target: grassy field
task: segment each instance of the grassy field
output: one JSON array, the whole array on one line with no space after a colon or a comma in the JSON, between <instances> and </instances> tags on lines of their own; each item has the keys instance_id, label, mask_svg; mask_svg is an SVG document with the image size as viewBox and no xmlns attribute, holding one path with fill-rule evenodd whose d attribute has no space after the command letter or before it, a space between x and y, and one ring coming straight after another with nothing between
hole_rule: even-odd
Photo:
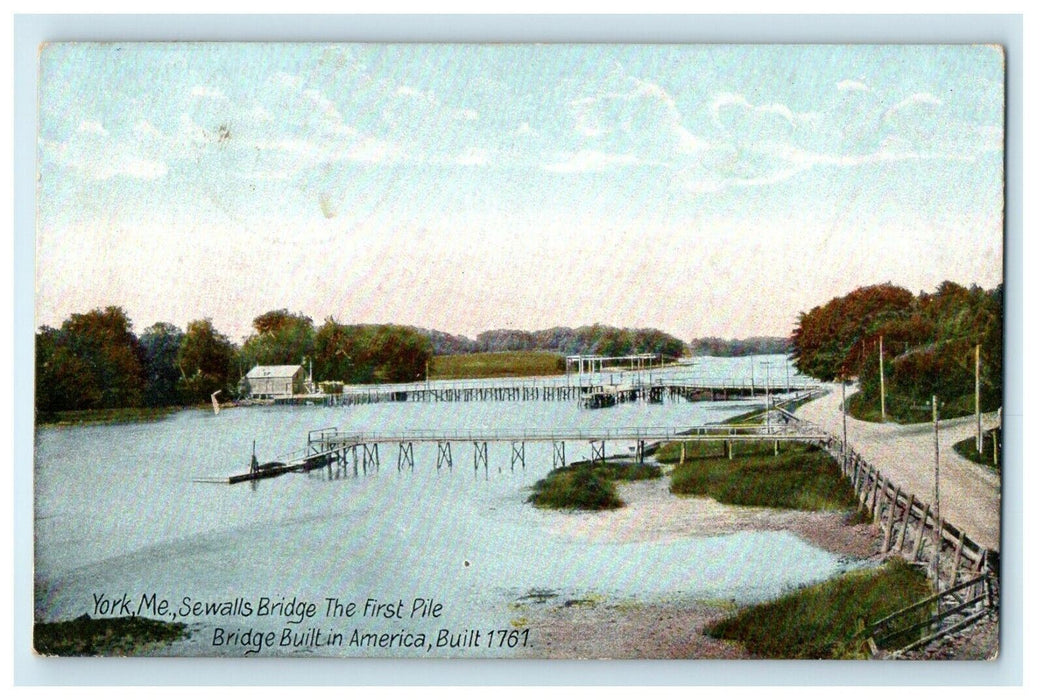
<instances>
[{"instance_id":1,"label":"grassy field","mask_svg":"<svg viewBox=\"0 0 1044 700\"><path fill-rule=\"evenodd\" d=\"M830 456L816 446L797 443L780 443L778 456L773 453L773 445L766 443L733 442L733 459L728 459L726 447L720 442L687 442L686 461L674 469L671 476L671 492L680 495L709 496L724 504L810 510L855 510L859 506L853 491ZM660 462L677 462L680 456L680 444L673 443L656 452Z\"/></svg>"},{"instance_id":2,"label":"grassy field","mask_svg":"<svg viewBox=\"0 0 1044 700\"><path fill-rule=\"evenodd\" d=\"M931 584L919 570L896 558L874 569L854 571L822 583L797 590L773 601L745 608L710 627L707 632L710 636L741 642L749 652L759 657L785 659L832 659L857 658L867 655L862 644L866 627L881 618L931 595ZM896 648L908 640L895 640Z\"/></svg>"},{"instance_id":3,"label":"grassy field","mask_svg":"<svg viewBox=\"0 0 1044 700\"><path fill-rule=\"evenodd\" d=\"M583 462L566 467L555 469L533 486L533 491L527 500L539 507L582 510L602 510L622 507L624 503L619 497L614 482L659 478L663 473L660 467L655 465L611 462L603 463Z\"/></svg>"},{"instance_id":4,"label":"grassy field","mask_svg":"<svg viewBox=\"0 0 1044 700\"><path fill-rule=\"evenodd\" d=\"M117 656L141 654L187 636L187 626L183 623L174 623L139 617L103 618L93 619L86 615L72 620L50 623L35 623L34 628L34 647L38 654L64 656Z\"/></svg>"},{"instance_id":5,"label":"grassy field","mask_svg":"<svg viewBox=\"0 0 1044 700\"><path fill-rule=\"evenodd\" d=\"M167 407L139 407L129 408L95 409L75 411L59 411L51 413L38 413L36 419L37 425L63 426L125 423L157 420L181 410L181 407L169 406Z\"/></svg>"},{"instance_id":6,"label":"grassy field","mask_svg":"<svg viewBox=\"0 0 1044 700\"><path fill-rule=\"evenodd\" d=\"M565 360L563 356L556 353L540 351L519 351L449 355L441 355L433 357L429 366L429 379L468 379L510 377L541 376L561 374L565 372Z\"/></svg>"},{"instance_id":7,"label":"grassy field","mask_svg":"<svg viewBox=\"0 0 1044 700\"><path fill-rule=\"evenodd\" d=\"M954 450L963 457L976 463L984 465L999 471L1002 458L1002 436L1001 429L995 428L983 433L983 451L980 456L975 447L975 436L960 441L953 445ZM996 444L996 451L997 461L994 463L994 440Z\"/></svg>"}]
</instances>

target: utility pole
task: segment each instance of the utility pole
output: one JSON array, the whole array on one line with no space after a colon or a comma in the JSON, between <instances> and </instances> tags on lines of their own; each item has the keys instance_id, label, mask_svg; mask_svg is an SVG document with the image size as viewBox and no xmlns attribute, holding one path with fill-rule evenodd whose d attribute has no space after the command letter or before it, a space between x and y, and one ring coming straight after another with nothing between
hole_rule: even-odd
<instances>
[{"instance_id":1,"label":"utility pole","mask_svg":"<svg viewBox=\"0 0 1044 700\"><path fill-rule=\"evenodd\" d=\"M842 400L841 405L843 432L843 473L847 474L848 462L847 428L846 392L845 376L845 372L842 370L841 383Z\"/></svg>"},{"instance_id":2,"label":"utility pole","mask_svg":"<svg viewBox=\"0 0 1044 700\"><path fill-rule=\"evenodd\" d=\"M881 414L881 419L882 423L886 422L885 393L885 387L883 361L883 334L879 338L879 374L880 392Z\"/></svg>"},{"instance_id":3,"label":"utility pole","mask_svg":"<svg viewBox=\"0 0 1044 700\"><path fill-rule=\"evenodd\" d=\"M979 455L981 455L983 450L982 423L980 400L980 344L977 344L975 350L975 408L977 429L976 436L976 448Z\"/></svg>"},{"instance_id":4,"label":"utility pole","mask_svg":"<svg viewBox=\"0 0 1044 700\"><path fill-rule=\"evenodd\" d=\"M940 459L939 436L939 425L937 399L933 394L932 401L932 411L934 431L934 506L935 528L934 564L935 574L935 585L936 593L940 592L940 569L941 531L940 500Z\"/></svg>"}]
</instances>

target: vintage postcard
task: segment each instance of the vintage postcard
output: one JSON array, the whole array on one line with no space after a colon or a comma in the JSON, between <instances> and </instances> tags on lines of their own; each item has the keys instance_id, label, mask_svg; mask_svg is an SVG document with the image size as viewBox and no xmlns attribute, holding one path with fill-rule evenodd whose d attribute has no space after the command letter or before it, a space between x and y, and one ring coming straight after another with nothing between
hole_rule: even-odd
<instances>
[{"instance_id":1,"label":"vintage postcard","mask_svg":"<svg viewBox=\"0 0 1044 700\"><path fill-rule=\"evenodd\" d=\"M330 657L596 659L997 659L999 643L1003 383L1005 51L996 45L778 45L159 43L52 43L40 49L35 318L34 651L43 656Z\"/></svg>"}]
</instances>

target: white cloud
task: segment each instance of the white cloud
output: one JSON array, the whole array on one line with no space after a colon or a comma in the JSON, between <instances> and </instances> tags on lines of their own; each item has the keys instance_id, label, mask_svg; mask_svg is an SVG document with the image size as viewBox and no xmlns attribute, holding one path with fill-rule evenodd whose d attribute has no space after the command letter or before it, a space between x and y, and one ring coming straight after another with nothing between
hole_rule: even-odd
<instances>
[{"instance_id":1,"label":"white cloud","mask_svg":"<svg viewBox=\"0 0 1044 700\"><path fill-rule=\"evenodd\" d=\"M467 166L480 166L489 165L491 158L489 151L485 149L475 148L469 148L458 156L455 160L456 164Z\"/></svg>"},{"instance_id":2,"label":"white cloud","mask_svg":"<svg viewBox=\"0 0 1044 700\"><path fill-rule=\"evenodd\" d=\"M837 90L843 92L867 92L871 89L864 83L856 80L846 79L837 83L836 86Z\"/></svg>"},{"instance_id":3,"label":"white cloud","mask_svg":"<svg viewBox=\"0 0 1044 700\"><path fill-rule=\"evenodd\" d=\"M681 155L694 153L708 145L684 126L682 116L672 95L659 84L628 76L622 89L608 90L575 99L569 103L576 133L586 140L596 140L606 144L613 150L630 152L643 160L652 159L658 161L668 160Z\"/></svg>"},{"instance_id":4,"label":"white cloud","mask_svg":"<svg viewBox=\"0 0 1044 700\"><path fill-rule=\"evenodd\" d=\"M272 122L274 118L272 112L267 109L259 103L255 103L247 115L252 119L262 123Z\"/></svg>"},{"instance_id":5,"label":"white cloud","mask_svg":"<svg viewBox=\"0 0 1044 700\"><path fill-rule=\"evenodd\" d=\"M740 127L748 129L753 137L765 136L761 132L772 130L778 131L784 121L790 128L815 124L821 118L815 112L796 113L786 106L778 103L755 105L748 101L744 96L732 93L718 95L711 103L710 108L714 122L721 130L734 131Z\"/></svg>"},{"instance_id":6,"label":"white cloud","mask_svg":"<svg viewBox=\"0 0 1044 700\"><path fill-rule=\"evenodd\" d=\"M158 139L162 137L162 135L157 128L147 120L143 119L134 124L133 132L139 139Z\"/></svg>"},{"instance_id":7,"label":"white cloud","mask_svg":"<svg viewBox=\"0 0 1044 700\"><path fill-rule=\"evenodd\" d=\"M452 111L452 113L455 118L466 121L474 121L478 119L478 113L476 110L468 108L463 108Z\"/></svg>"},{"instance_id":8,"label":"white cloud","mask_svg":"<svg viewBox=\"0 0 1044 700\"><path fill-rule=\"evenodd\" d=\"M572 154L562 154L559 160L553 163L542 165L543 169L553 172L562 173L593 172L601 172L614 165L633 165L639 162L637 157L631 154L613 154L595 150L583 150Z\"/></svg>"},{"instance_id":9,"label":"white cloud","mask_svg":"<svg viewBox=\"0 0 1044 700\"><path fill-rule=\"evenodd\" d=\"M155 180L168 174L168 166L162 161L144 157L137 153L109 140L102 142L96 140L74 139L64 143L46 141L40 142L45 154L49 155L62 167L77 173L83 178L91 180L107 180L121 176L142 180Z\"/></svg>"},{"instance_id":10,"label":"white cloud","mask_svg":"<svg viewBox=\"0 0 1044 700\"><path fill-rule=\"evenodd\" d=\"M77 128L77 133L106 137L108 136L108 132L98 120L85 120L80 123Z\"/></svg>"},{"instance_id":11,"label":"white cloud","mask_svg":"<svg viewBox=\"0 0 1044 700\"><path fill-rule=\"evenodd\" d=\"M168 172L168 167L164 162L134 157L122 157L109 166L110 170L109 178L122 175L137 179L148 180L154 180L165 176ZM107 179L103 175L100 179Z\"/></svg>"},{"instance_id":12,"label":"white cloud","mask_svg":"<svg viewBox=\"0 0 1044 700\"><path fill-rule=\"evenodd\" d=\"M425 93L413 87L406 85L401 85L396 89L396 94L400 96L422 98L426 97Z\"/></svg>"},{"instance_id":13,"label":"white cloud","mask_svg":"<svg viewBox=\"0 0 1044 700\"><path fill-rule=\"evenodd\" d=\"M343 150L342 155L344 159L355 161L374 163L380 163L401 160L405 154L404 148L398 144L371 137L365 137Z\"/></svg>"},{"instance_id":14,"label":"white cloud","mask_svg":"<svg viewBox=\"0 0 1044 700\"><path fill-rule=\"evenodd\" d=\"M904 112L911 110L922 110L926 109L930 110L943 104L940 99L929 93L916 93L905 98L884 113L884 118L887 122L895 119Z\"/></svg>"},{"instance_id":15,"label":"white cloud","mask_svg":"<svg viewBox=\"0 0 1044 700\"><path fill-rule=\"evenodd\" d=\"M225 99L224 93L218 88L201 85L196 85L191 88L190 93L193 97L197 97L211 99Z\"/></svg>"}]
</instances>

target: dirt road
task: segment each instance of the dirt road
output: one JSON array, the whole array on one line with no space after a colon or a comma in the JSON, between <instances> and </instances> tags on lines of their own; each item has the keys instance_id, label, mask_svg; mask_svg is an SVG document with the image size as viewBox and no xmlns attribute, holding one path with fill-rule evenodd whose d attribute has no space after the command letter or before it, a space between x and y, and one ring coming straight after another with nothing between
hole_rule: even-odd
<instances>
[{"instance_id":1,"label":"dirt road","mask_svg":"<svg viewBox=\"0 0 1044 700\"><path fill-rule=\"evenodd\" d=\"M998 473L964 459L953 450L953 444L975 434L975 416L940 421L940 510L944 519L963 530L977 543L999 551L1000 541L1000 478ZM931 423L907 425L868 423L848 417L848 438L852 448L907 492L912 493L924 502L931 503L934 489L934 437ZM829 385L830 393L799 408L796 415L817 424L840 437L842 433L841 394L839 385ZM998 425L996 413L983 414L983 431Z\"/></svg>"}]
</instances>

